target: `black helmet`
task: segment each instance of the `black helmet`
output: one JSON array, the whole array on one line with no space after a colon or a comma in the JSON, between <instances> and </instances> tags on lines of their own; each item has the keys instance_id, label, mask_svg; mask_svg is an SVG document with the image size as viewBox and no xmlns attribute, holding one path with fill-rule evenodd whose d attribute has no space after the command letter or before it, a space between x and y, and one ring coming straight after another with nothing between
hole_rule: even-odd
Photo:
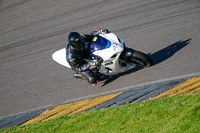
<instances>
[{"instance_id":1,"label":"black helmet","mask_svg":"<svg viewBox=\"0 0 200 133\"><path fill-rule=\"evenodd\" d=\"M82 48L82 44L81 37L80 33L76 32L70 32L68 36L68 40L69 44L71 47L73 49L77 51L80 51Z\"/></svg>"}]
</instances>

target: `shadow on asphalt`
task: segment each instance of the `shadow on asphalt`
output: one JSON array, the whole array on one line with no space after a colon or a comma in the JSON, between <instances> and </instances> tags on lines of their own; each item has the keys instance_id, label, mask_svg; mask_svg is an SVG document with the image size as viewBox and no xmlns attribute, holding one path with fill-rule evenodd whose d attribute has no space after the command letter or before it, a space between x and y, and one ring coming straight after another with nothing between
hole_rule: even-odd
<instances>
[{"instance_id":1,"label":"shadow on asphalt","mask_svg":"<svg viewBox=\"0 0 200 133\"><path fill-rule=\"evenodd\" d=\"M154 65L156 65L166 60L172 56L177 52L183 48L190 43L192 39L188 39L184 41L182 40L181 40L172 44L171 45L164 48L152 54L148 54L153 60L154 61ZM109 79L105 80L103 85L102 86L102 87L106 85L115 80L121 76L125 76L124 75L132 73L142 69L144 68L135 67L137 68L134 68L130 70L119 74L111 77Z\"/></svg>"}]
</instances>

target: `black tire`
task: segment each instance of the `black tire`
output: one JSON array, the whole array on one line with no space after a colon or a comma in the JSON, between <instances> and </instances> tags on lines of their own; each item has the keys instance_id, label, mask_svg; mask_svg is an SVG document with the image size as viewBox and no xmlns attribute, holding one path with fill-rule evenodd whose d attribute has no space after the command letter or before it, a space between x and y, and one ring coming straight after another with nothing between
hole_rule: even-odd
<instances>
[{"instance_id":1,"label":"black tire","mask_svg":"<svg viewBox=\"0 0 200 133\"><path fill-rule=\"evenodd\" d=\"M153 65L153 59L144 53L143 53L139 51L134 51L134 52L131 57L128 57L127 62L127 64L135 65L141 67L149 67Z\"/></svg>"}]
</instances>

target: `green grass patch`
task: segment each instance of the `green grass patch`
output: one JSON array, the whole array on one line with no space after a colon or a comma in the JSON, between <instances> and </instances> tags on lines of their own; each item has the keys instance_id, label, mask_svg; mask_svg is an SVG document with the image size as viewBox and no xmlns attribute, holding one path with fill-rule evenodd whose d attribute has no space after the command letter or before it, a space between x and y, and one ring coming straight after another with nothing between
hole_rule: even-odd
<instances>
[{"instance_id":1,"label":"green grass patch","mask_svg":"<svg viewBox=\"0 0 200 133\"><path fill-rule=\"evenodd\" d=\"M78 114L70 116L66 116L50 120L45 122L37 123L19 127L13 127L1 130L0 131L2 133L22 133L20 132L29 133L52 133L56 132L61 133L75 133L73 132L82 133L119 133L123 132L128 133L128 132L133 133L146 133L181 133L185 132L191 133L200 132L200 94L194 95L178 96L137 103L129 104L117 107L112 107L99 110L93 110L89 112L85 113Z\"/></svg>"}]
</instances>

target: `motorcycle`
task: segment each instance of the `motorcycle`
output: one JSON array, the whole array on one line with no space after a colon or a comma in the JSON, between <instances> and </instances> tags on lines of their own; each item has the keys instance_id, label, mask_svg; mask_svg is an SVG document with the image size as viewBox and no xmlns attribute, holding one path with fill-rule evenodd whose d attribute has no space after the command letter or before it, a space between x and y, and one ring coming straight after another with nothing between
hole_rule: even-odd
<instances>
[{"instance_id":1,"label":"motorcycle","mask_svg":"<svg viewBox=\"0 0 200 133\"><path fill-rule=\"evenodd\" d=\"M91 64L91 69L95 70L95 74L107 76L110 76L118 74L129 70L134 68L135 67L148 67L153 65L153 60L151 57L144 53L125 46L125 44L124 40L119 37L115 34L111 32L106 32L100 31L95 35L93 39L90 44L85 45L88 47L89 57L85 58L84 60L85 60ZM53 60L62 65L66 67L71 68L69 64L66 59L66 50L64 47L63 49L56 51L52 56ZM73 77L79 78L81 77L73 75L75 76ZM84 79L83 75L81 78Z\"/></svg>"}]
</instances>

